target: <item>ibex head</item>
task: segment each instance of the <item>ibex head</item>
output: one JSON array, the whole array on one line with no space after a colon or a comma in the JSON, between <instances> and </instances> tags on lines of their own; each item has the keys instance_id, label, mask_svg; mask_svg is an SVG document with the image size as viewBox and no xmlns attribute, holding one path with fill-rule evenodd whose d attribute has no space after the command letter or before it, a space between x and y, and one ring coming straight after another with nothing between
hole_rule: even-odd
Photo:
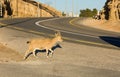
<instances>
[{"instance_id":1,"label":"ibex head","mask_svg":"<svg viewBox=\"0 0 120 77\"><path fill-rule=\"evenodd\" d=\"M58 42L62 42L63 41L60 31L58 31L55 33L55 37Z\"/></svg>"}]
</instances>

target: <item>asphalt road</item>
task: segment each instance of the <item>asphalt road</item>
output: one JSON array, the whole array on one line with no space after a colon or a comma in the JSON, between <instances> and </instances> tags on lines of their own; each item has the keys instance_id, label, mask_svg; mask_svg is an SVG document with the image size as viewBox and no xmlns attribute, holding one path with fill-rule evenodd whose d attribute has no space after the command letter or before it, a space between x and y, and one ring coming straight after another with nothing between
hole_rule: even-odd
<instances>
[{"instance_id":1,"label":"asphalt road","mask_svg":"<svg viewBox=\"0 0 120 77\"><path fill-rule=\"evenodd\" d=\"M1 73L0 77L22 77L20 76L25 77L119 77L120 73L119 71L107 70L103 69L99 69L85 66L81 66L77 65L79 66L76 65L64 64L64 67L63 64L46 64L31 66L33 65L26 65L16 64L18 65L14 64L5 64L7 65L1 64L0 67L0 75ZM4 70L8 70L9 68L9 72L6 73ZM15 70L14 72L13 74L13 70Z\"/></svg>"},{"instance_id":2,"label":"asphalt road","mask_svg":"<svg viewBox=\"0 0 120 77\"><path fill-rule=\"evenodd\" d=\"M1 22L5 24L7 24L3 26L7 27L20 30L27 32L33 33L39 35L45 35L54 34L54 30L60 30L65 40L67 41L79 43L90 45L104 47L110 48L119 49L120 45L119 42L120 44L119 38L120 34L118 33L107 31L97 29L85 26L77 23L77 22L81 20L82 22L83 18L16 18L18 19L14 19L2 20L0 22ZM35 24L37 21L37 25Z\"/></svg>"},{"instance_id":3,"label":"asphalt road","mask_svg":"<svg viewBox=\"0 0 120 77\"><path fill-rule=\"evenodd\" d=\"M81 20L83 19L65 18L58 18L54 20L50 18L20 18L20 19L0 20L0 22L5 23L1 26L22 31L29 33L32 33L37 35L41 35L48 36L52 34L54 34L54 30L59 30L61 31L63 36L66 41L74 42L76 44L70 43L64 43L63 46L64 48L57 50L62 52L55 52L58 54L55 54L54 58L50 59L47 59L42 56L40 56L40 60L36 61L25 62L21 63L2 63L0 65L0 77L47 77L118 77L120 76L119 67L120 66L119 63L120 58L119 57L119 50L113 50L115 49L119 49L119 33L110 32L92 28L86 27L82 25L78 24L77 25L77 20ZM99 47L94 47L88 46L88 44L94 46L101 46ZM46 21L46 19L51 19L48 21ZM107 48L102 48L100 47L104 47L106 46ZM38 24L37 25L34 23L38 22ZM113 48L112 50L110 49L106 49L109 48ZM87 44L85 45L80 45L82 44ZM18 34L20 33L15 33Z\"/></svg>"}]
</instances>

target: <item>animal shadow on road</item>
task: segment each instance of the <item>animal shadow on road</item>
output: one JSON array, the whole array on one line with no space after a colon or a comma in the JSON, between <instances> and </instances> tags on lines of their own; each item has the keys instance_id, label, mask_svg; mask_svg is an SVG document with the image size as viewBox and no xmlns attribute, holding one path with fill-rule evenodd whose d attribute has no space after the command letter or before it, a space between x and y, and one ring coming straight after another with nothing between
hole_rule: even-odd
<instances>
[{"instance_id":1,"label":"animal shadow on road","mask_svg":"<svg viewBox=\"0 0 120 77\"><path fill-rule=\"evenodd\" d=\"M35 53L36 55L41 52L41 53L45 53L47 51L45 50L36 50ZM54 46L53 45L52 50L55 51L55 49L59 48L63 48L58 44ZM32 54L34 54L32 52L28 54L26 58L27 58ZM49 51L48 56L50 52L51 51Z\"/></svg>"},{"instance_id":2,"label":"animal shadow on road","mask_svg":"<svg viewBox=\"0 0 120 77\"><path fill-rule=\"evenodd\" d=\"M59 48L63 48L58 44L54 46L51 48L54 52L55 50L55 49ZM35 51L36 53L35 52L36 56L39 52L43 52L42 53L46 52L46 50L37 50ZM49 53L52 51L49 51L48 54L49 56Z\"/></svg>"},{"instance_id":3,"label":"animal shadow on road","mask_svg":"<svg viewBox=\"0 0 120 77\"><path fill-rule=\"evenodd\" d=\"M106 36L99 36L100 38L101 39L106 42L117 47L120 47L120 37L116 37Z\"/></svg>"}]
</instances>

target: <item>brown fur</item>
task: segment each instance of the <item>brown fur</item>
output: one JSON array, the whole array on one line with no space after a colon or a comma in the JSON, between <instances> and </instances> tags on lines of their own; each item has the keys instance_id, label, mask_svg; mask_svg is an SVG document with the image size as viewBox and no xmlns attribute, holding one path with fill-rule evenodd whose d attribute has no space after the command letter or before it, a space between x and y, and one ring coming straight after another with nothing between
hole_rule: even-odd
<instances>
[{"instance_id":1,"label":"brown fur","mask_svg":"<svg viewBox=\"0 0 120 77\"><path fill-rule=\"evenodd\" d=\"M32 52L34 56L36 56L35 53L36 49L43 50L45 49L46 50L46 54L48 58L48 51L52 51L51 52L52 55L53 53L52 47L56 45L58 42L62 42L63 41L61 35L59 31L58 33L56 33L54 38L50 39L51 38L39 39L34 39L30 41L27 41L27 42L29 45L29 47L25 54L24 59L26 59L28 55L28 54Z\"/></svg>"}]
</instances>

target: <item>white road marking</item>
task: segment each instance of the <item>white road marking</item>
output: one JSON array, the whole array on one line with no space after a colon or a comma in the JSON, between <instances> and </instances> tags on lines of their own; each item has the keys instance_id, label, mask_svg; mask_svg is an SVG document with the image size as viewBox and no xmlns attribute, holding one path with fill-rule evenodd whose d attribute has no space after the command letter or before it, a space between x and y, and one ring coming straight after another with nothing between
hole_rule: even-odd
<instances>
[{"instance_id":1,"label":"white road marking","mask_svg":"<svg viewBox=\"0 0 120 77\"><path fill-rule=\"evenodd\" d=\"M34 23L38 26L46 29L47 29L55 31L59 29L56 29L44 26L40 24L42 22L55 20L60 19L62 18L55 18L53 19L41 20ZM91 35L83 34L73 32L61 30L58 30L65 33L67 33L77 35L87 36L90 37L99 38L99 37Z\"/></svg>"},{"instance_id":2,"label":"white road marking","mask_svg":"<svg viewBox=\"0 0 120 77\"><path fill-rule=\"evenodd\" d=\"M109 47L113 47L113 46L100 43L93 42L80 40L72 39L65 37L64 36L65 39L72 40L79 42L91 44L102 46ZM40 27L51 30L55 31L59 29L56 29L44 26L40 24L42 22L55 20L60 19L62 18L55 18L53 19L41 20L36 22L35 24ZM62 30L58 30L65 33L67 33L76 35L89 36L87 37L99 38L99 37L85 34L76 33ZM71 21L72 21L72 20L71 19ZM71 25L72 25L72 24L71 23Z\"/></svg>"}]
</instances>

